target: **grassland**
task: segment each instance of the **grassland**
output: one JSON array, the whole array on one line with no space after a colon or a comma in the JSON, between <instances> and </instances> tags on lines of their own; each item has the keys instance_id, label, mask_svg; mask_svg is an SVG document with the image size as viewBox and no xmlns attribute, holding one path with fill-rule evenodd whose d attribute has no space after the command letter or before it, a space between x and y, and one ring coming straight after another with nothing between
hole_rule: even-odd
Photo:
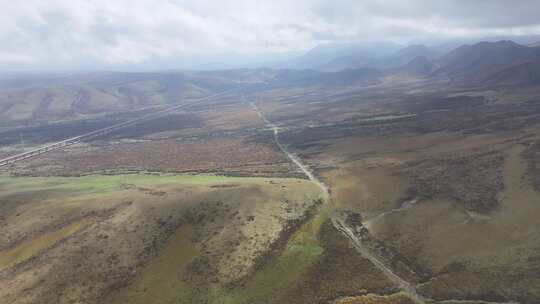
<instances>
[{"instance_id":1,"label":"grassland","mask_svg":"<svg viewBox=\"0 0 540 304\"><path fill-rule=\"evenodd\" d=\"M303 95L299 100L275 99L260 107L285 130L282 137L294 152L302 157L319 175L330 188L335 208L357 214L374 251L381 254L389 267L407 278L407 274L400 271L405 264L416 275L410 280L417 283L420 293L437 301L518 301L522 303L538 303L540 284L530 270L537 269L538 237L533 224L536 220L537 206L528 203L538 199L536 172L538 160L539 109L537 102L524 102L528 97L514 93L478 90L455 92L450 88L435 93L427 87L420 90L409 90L399 93L399 87L377 93L368 89L321 101L324 97ZM312 111L325 117L319 122L313 121ZM400 118L385 120L368 119L382 116L392 116Z\"/></svg>"},{"instance_id":2,"label":"grassland","mask_svg":"<svg viewBox=\"0 0 540 304\"><path fill-rule=\"evenodd\" d=\"M321 257L324 250L321 245L318 237L321 226L327 216L323 213L318 213L315 215L308 215L309 219L296 230L287 241L285 246L267 261L252 275L235 284L235 286L229 289L223 289L215 294L213 301L217 303L279 303L289 289L300 280L302 274ZM312 212L317 212L317 209L313 209Z\"/></svg>"},{"instance_id":3,"label":"grassland","mask_svg":"<svg viewBox=\"0 0 540 304\"><path fill-rule=\"evenodd\" d=\"M0 255L0 271L4 269L23 262L38 254L42 251L45 250L59 241L71 235L84 228L88 221L82 220L81 221L75 222L65 226L58 230L47 233L44 234L31 240L18 245L10 250L4 250Z\"/></svg>"},{"instance_id":4,"label":"grassland","mask_svg":"<svg viewBox=\"0 0 540 304\"><path fill-rule=\"evenodd\" d=\"M539 194L540 106L518 92L503 92L486 88L462 89L421 82L400 86L382 86L360 89L295 88L246 93L246 98L232 95L194 108L163 123L150 123L139 129L115 134L9 168L15 176L0 175L0 271L1 297L11 303L149 303L367 303L408 304L413 302L367 260L361 257L328 219L335 211L356 215L356 229L390 269L408 280L432 303L538 302L540 295L537 219ZM259 118L244 102L253 99L271 121L280 127L282 141L330 187L332 204L317 206L318 188L306 180L270 177L299 175L273 143L272 133L265 129ZM15 150L17 136L10 139Z\"/></svg>"},{"instance_id":5,"label":"grassland","mask_svg":"<svg viewBox=\"0 0 540 304\"><path fill-rule=\"evenodd\" d=\"M0 282L4 287L2 295L10 303L31 303L39 299L61 303L82 299L87 303L204 303L304 303L308 301L334 300L344 294L391 293L396 289L348 245L348 241L334 230L328 219L328 206L315 203L320 194L318 188L307 181L295 179L244 178L207 175L148 174L94 175L75 178L61 177L0 177L0 190L3 219ZM38 284L45 277L53 278Z\"/></svg>"},{"instance_id":6,"label":"grassland","mask_svg":"<svg viewBox=\"0 0 540 304\"><path fill-rule=\"evenodd\" d=\"M43 176L77 176L81 175L126 172L152 171L196 174L201 173L235 176L292 177L300 176L272 142L272 133L264 129L256 113L248 106L241 104L235 99L233 104L219 104L203 110L195 109L188 113L173 113L165 117L140 124L132 128L123 129L109 135L53 152L17 165L9 171L18 175ZM4 144L1 150L7 155L22 152L21 135L27 147L60 140L111 125L115 123L135 117L141 113L125 113L122 115L112 115L93 120L79 120L42 126L26 127L0 133L0 144Z\"/></svg>"},{"instance_id":7,"label":"grassland","mask_svg":"<svg viewBox=\"0 0 540 304\"><path fill-rule=\"evenodd\" d=\"M346 297L338 300L333 303L338 304L411 304L415 303L406 296L407 295L396 293L398 294L394 294L387 296L383 296L371 294L354 297Z\"/></svg>"},{"instance_id":8,"label":"grassland","mask_svg":"<svg viewBox=\"0 0 540 304\"><path fill-rule=\"evenodd\" d=\"M221 303L279 303L275 300L283 295L307 268L311 264L318 259L323 250L316 239L319 219L311 218L294 232L284 248L277 248L276 256L269 256L267 260L261 260L258 268L249 276L234 283L225 286L203 281L191 281L185 278L189 275L188 262L200 254L194 244L189 241L193 236L193 230L189 228L179 230L162 252L160 256L150 263L133 285L113 297L110 303L146 303L150 300L154 303L196 303L200 302ZM208 293L200 292L206 288L208 288Z\"/></svg>"},{"instance_id":9,"label":"grassland","mask_svg":"<svg viewBox=\"0 0 540 304\"><path fill-rule=\"evenodd\" d=\"M197 282L212 286L212 282L197 276L197 263L207 260L209 268L215 270L218 281L224 286L231 280L228 269L244 269L237 274L238 278L252 271L258 257L268 250L289 223L301 220L319 195L317 187L304 180L230 177L207 175L130 174L106 176L93 175L76 178L56 177L0 177L0 192L2 223L0 284L4 287L1 296L10 303L32 303L39 298L64 304L77 299L89 303L106 301L135 303L159 294L164 302L180 297L185 298L181 286L193 286ZM187 269L181 281L179 273L183 268ZM36 284L48 276L46 283ZM225 254L229 259L221 260Z\"/></svg>"},{"instance_id":10,"label":"grassland","mask_svg":"<svg viewBox=\"0 0 540 304\"><path fill-rule=\"evenodd\" d=\"M367 296L368 291L384 294L395 292L397 288L389 282L366 260L357 254L348 244L348 240L335 231L330 222L326 210L327 206L314 205L305 217L288 228L248 275L228 284L213 283L203 279L196 280L190 279L190 267L187 261L200 258L201 254L192 243L187 240L193 237L193 230L181 230L162 251L161 255L150 263L131 286L112 297L111 303L146 303L150 300L154 303L225 303L229 304L246 303L315 303L335 300L344 294L365 294L368 299L376 298L371 303L413 303L404 296L391 296L387 301L385 296ZM403 302L391 302L398 298Z\"/></svg>"},{"instance_id":11,"label":"grassland","mask_svg":"<svg viewBox=\"0 0 540 304\"><path fill-rule=\"evenodd\" d=\"M112 304L119 303L187 303L197 296L197 287L190 284L183 279L183 275L189 263L192 259L200 254L195 244L191 242L194 233L193 227L185 226L177 230L170 238L167 245L160 252L141 272L136 279L132 282L130 286L116 293L107 302Z\"/></svg>"}]
</instances>

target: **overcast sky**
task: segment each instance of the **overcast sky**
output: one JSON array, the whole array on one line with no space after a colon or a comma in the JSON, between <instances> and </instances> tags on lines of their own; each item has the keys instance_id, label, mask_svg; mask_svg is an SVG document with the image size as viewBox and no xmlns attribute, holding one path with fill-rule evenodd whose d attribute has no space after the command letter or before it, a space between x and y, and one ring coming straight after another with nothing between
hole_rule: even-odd
<instances>
[{"instance_id":1,"label":"overcast sky","mask_svg":"<svg viewBox=\"0 0 540 304\"><path fill-rule=\"evenodd\" d=\"M478 37L493 35L517 35L540 34L540 0L293 0L213 0L172 0L168 1L150 0L21 0L0 0L0 67L4 69L76 69L80 68L119 69L128 66L139 66L161 68L189 67L195 64L222 60L266 58L272 55L304 51L320 43L384 40L402 42L445 38Z\"/></svg>"}]
</instances>

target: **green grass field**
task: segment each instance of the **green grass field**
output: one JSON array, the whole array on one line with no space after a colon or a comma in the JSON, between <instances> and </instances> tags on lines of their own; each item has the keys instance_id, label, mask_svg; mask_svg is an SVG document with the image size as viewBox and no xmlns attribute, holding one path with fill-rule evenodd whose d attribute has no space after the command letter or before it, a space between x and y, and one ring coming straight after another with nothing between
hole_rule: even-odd
<instances>
[{"instance_id":1,"label":"green grass field","mask_svg":"<svg viewBox=\"0 0 540 304\"><path fill-rule=\"evenodd\" d=\"M272 180L271 178L248 177L230 177L214 175L185 175L163 174L150 174L97 175L91 175L79 177L15 177L4 175L0 175L0 195L10 193L45 190L50 191L67 191L72 194L106 194L123 189L123 185L133 185L139 187L155 187L181 185L200 185L204 186L226 184L263 184ZM280 181L295 180L289 179L281 178Z\"/></svg>"},{"instance_id":2,"label":"green grass field","mask_svg":"<svg viewBox=\"0 0 540 304\"><path fill-rule=\"evenodd\" d=\"M324 213L316 212L289 235L283 248L269 256L246 281L246 286L234 288L206 280L185 280L193 274L188 267L192 261L201 257L201 241L196 238L202 233L209 237L223 229L205 230L216 202L222 202L237 212L222 222L228 230L257 229L256 233L264 240L271 230L285 224L290 216L284 210L284 201L294 210L307 210L318 197L320 189L307 180L288 178L267 178L231 177L212 175L181 175L149 173L145 174L93 175L77 177L19 177L0 175L0 199L6 202L0 209L7 216L8 232L1 243L6 249L0 251L0 270L32 260L69 237L78 237L78 231L100 228L93 223L100 221L98 214L116 214L118 219L129 221L128 229L155 221L158 216L167 217L168 212L177 212L179 219L194 206L201 206L209 219L193 225L178 219L180 227L170 235L152 258L148 260L127 285L112 292L107 299L107 303L189 303L202 299L207 300L211 303L244 303L264 301L282 296L292 287L312 264L318 261L323 252L318 236L321 225L327 217ZM304 211L291 211L297 213L291 218L298 218ZM250 225L251 221L261 221L265 224ZM225 236L225 240L233 240L235 235ZM202 292L198 284L202 284L207 292ZM235 248L224 247L225 253ZM154 215L146 217L151 209ZM23 238L20 243L11 241ZM243 221L237 220L241 214ZM24 238L25 233L32 237ZM254 219L248 220L250 214Z\"/></svg>"},{"instance_id":3,"label":"green grass field","mask_svg":"<svg viewBox=\"0 0 540 304\"><path fill-rule=\"evenodd\" d=\"M232 289L221 289L216 291L211 302L216 304L221 303L229 304L246 303L279 303L287 291L294 287L305 271L319 259L323 252L318 236L321 226L327 218L326 212L319 212L311 219L305 223L290 237L284 250L265 264L263 268L258 271L251 277L246 280L246 284Z\"/></svg>"}]
</instances>

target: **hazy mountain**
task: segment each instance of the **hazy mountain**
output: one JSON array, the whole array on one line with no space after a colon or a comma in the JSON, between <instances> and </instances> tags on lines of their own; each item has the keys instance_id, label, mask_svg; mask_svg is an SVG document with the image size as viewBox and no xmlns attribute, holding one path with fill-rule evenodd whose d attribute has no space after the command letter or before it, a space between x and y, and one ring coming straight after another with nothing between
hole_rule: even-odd
<instances>
[{"instance_id":1,"label":"hazy mountain","mask_svg":"<svg viewBox=\"0 0 540 304\"><path fill-rule=\"evenodd\" d=\"M334 71L347 68L353 68L362 65L362 67L369 66L368 63L375 59L390 55L400 49L400 45L390 42L368 42L370 43L347 44L329 44L317 46L305 54L286 63L282 67L294 69L307 69L330 70ZM355 64L348 64L351 62Z\"/></svg>"},{"instance_id":2,"label":"hazy mountain","mask_svg":"<svg viewBox=\"0 0 540 304\"><path fill-rule=\"evenodd\" d=\"M318 70L327 71L332 71L334 72L346 69L365 68L374 68L378 66L378 60L375 58L362 55L347 55L349 56L344 56L334 59L327 63L317 68Z\"/></svg>"},{"instance_id":3,"label":"hazy mountain","mask_svg":"<svg viewBox=\"0 0 540 304\"><path fill-rule=\"evenodd\" d=\"M497 72L485 79L484 83L488 84L497 85L540 85L540 61L536 61L534 62L528 62L515 65Z\"/></svg>"},{"instance_id":4,"label":"hazy mountain","mask_svg":"<svg viewBox=\"0 0 540 304\"><path fill-rule=\"evenodd\" d=\"M485 38L479 39L476 40L479 41L496 42L501 41L512 41L518 44L525 45L529 45L536 42L540 42L540 35L516 35L514 36L493 36Z\"/></svg>"},{"instance_id":5,"label":"hazy mountain","mask_svg":"<svg viewBox=\"0 0 540 304\"><path fill-rule=\"evenodd\" d=\"M499 41L497 42L482 42L472 45L464 45L445 55L437 61L438 68L434 73L435 76L442 76L449 77L457 82L483 81L492 77L496 74L515 66L529 62L537 62L540 58L540 48L532 48L521 45L511 41Z\"/></svg>"},{"instance_id":6,"label":"hazy mountain","mask_svg":"<svg viewBox=\"0 0 540 304\"><path fill-rule=\"evenodd\" d=\"M0 75L0 122L6 124L12 121L26 121L35 122L39 120L55 120L70 119L120 111L127 111L145 107L180 103L188 99L198 98L232 89L263 83L274 77L277 71L265 69L242 69L238 70L210 71L172 71L137 73L123 72L63 73L46 74L18 73Z\"/></svg>"},{"instance_id":7,"label":"hazy mountain","mask_svg":"<svg viewBox=\"0 0 540 304\"><path fill-rule=\"evenodd\" d=\"M365 68L361 69L347 69L336 72L325 72L313 70L296 70L292 69L286 70L281 70L269 84L275 87L308 86L319 86L323 87L328 86L360 86L371 85L379 83L382 73L376 69Z\"/></svg>"},{"instance_id":8,"label":"hazy mountain","mask_svg":"<svg viewBox=\"0 0 540 304\"><path fill-rule=\"evenodd\" d=\"M387 65L397 66L401 65L406 64L419 57L424 57L428 59L433 59L440 55L440 53L433 49L424 45L410 45L398 51L387 59Z\"/></svg>"},{"instance_id":9,"label":"hazy mountain","mask_svg":"<svg viewBox=\"0 0 540 304\"><path fill-rule=\"evenodd\" d=\"M44 119L65 119L181 102L186 99L201 97L235 88L252 89L263 86L286 87L317 86L321 87L338 86L363 86L377 84L386 76L425 77L448 77L457 83L499 85L538 85L540 77L540 47L529 47L505 40L496 42L482 42L470 45L463 45L442 56L435 50L424 45L415 45L392 50L397 45L389 44L322 46L314 49L296 61L297 66L310 64L317 65L319 69L243 69L208 71L170 71L137 73L129 72L95 72L34 74L30 73L0 73L0 118L5 121L28 121Z\"/></svg>"},{"instance_id":10,"label":"hazy mountain","mask_svg":"<svg viewBox=\"0 0 540 304\"><path fill-rule=\"evenodd\" d=\"M432 65L431 61L439 56L440 53L431 48L424 45L411 45L397 51L389 56L383 58L379 58L374 66L380 69L391 70L399 69L403 70L404 69L416 75L418 72L433 69L427 65ZM424 71L420 74L424 75Z\"/></svg>"},{"instance_id":11,"label":"hazy mountain","mask_svg":"<svg viewBox=\"0 0 540 304\"><path fill-rule=\"evenodd\" d=\"M470 38L448 39L443 40L439 41L429 41L424 43L430 46L430 47L441 54L445 54L454 50L464 45L473 45L479 42L487 42L512 41L518 44L525 45L527 46L540 41L540 35L518 35L516 36L488 36L480 38Z\"/></svg>"},{"instance_id":12,"label":"hazy mountain","mask_svg":"<svg viewBox=\"0 0 540 304\"><path fill-rule=\"evenodd\" d=\"M349 46L341 48L334 46L323 46L315 48L290 66L292 68L303 67L323 71L329 71L334 72L346 69L374 68L379 69L393 69L404 65L410 62L417 57L425 57L429 59L436 58L440 53L433 49L424 45L411 45L400 49L396 44L389 44L375 43L358 46Z\"/></svg>"},{"instance_id":13,"label":"hazy mountain","mask_svg":"<svg viewBox=\"0 0 540 304\"><path fill-rule=\"evenodd\" d=\"M425 56L418 56L410 61L404 65L394 69L390 72L393 74L408 76L413 76L422 77L430 75L436 68L436 66L432 59Z\"/></svg>"}]
</instances>

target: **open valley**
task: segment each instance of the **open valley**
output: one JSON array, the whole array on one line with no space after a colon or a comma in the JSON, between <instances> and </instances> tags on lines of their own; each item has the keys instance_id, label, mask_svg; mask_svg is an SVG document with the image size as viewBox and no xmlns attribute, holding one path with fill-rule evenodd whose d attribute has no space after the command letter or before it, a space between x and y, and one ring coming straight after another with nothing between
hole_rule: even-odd
<instances>
[{"instance_id":1,"label":"open valley","mask_svg":"<svg viewBox=\"0 0 540 304\"><path fill-rule=\"evenodd\" d=\"M32 4L10 12L27 16L0 30L4 44L17 50L28 29L42 29L28 53L44 45L57 51L28 59L22 49L16 53L0 45L0 304L485 304L536 304L540 302L540 38L536 13L540 7L532 1L511 5L502 1L409 1L410 9L397 0L349 4L311 1L248 4L236 0L188 5L191 1L108 3L76 0L77 5L59 11L60 4ZM72 48L55 49L63 40L86 51L75 54ZM144 35L144 44L134 43L133 35ZM82 43L87 34L94 37L91 44ZM2 31L15 31L8 40ZM50 27L62 30L45 34Z\"/></svg>"}]
</instances>

